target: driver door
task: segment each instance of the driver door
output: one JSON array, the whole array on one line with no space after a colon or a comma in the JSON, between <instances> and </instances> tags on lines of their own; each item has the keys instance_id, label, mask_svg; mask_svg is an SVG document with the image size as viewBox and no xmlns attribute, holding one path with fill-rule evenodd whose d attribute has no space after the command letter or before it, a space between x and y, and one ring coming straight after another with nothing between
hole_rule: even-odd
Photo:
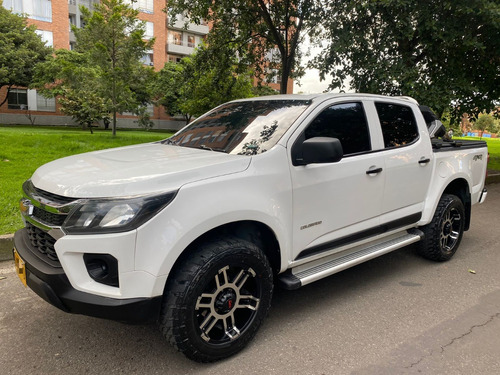
<instances>
[{"instance_id":1,"label":"driver door","mask_svg":"<svg viewBox=\"0 0 500 375\"><path fill-rule=\"evenodd\" d=\"M303 129L297 138L292 141L290 169L293 189L293 261L335 250L341 251L343 246L371 235L371 230L378 227L382 206L384 182L384 157L378 152L372 152L372 136L362 100L347 102L325 104L312 113L312 119ZM339 162L318 164L300 165L301 147L303 141L314 137L329 137L339 139L342 145L344 156Z\"/></svg>"}]
</instances>

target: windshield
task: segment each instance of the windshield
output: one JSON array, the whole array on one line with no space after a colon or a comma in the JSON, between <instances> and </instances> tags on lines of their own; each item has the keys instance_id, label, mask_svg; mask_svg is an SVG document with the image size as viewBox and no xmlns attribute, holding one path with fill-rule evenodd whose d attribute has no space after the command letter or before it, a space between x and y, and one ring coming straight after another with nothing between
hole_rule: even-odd
<instances>
[{"instance_id":1,"label":"windshield","mask_svg":"<svg viewBox=\"0 0 500 375\"><path fill-rule=\"evenodd\" d=\"M199 148L239 155L256 155L271 149L311 102L307 100L258 100L224 104L198 119L176 134L162 143L171 144L186 147Z\"/></svg>"}]
</instances>

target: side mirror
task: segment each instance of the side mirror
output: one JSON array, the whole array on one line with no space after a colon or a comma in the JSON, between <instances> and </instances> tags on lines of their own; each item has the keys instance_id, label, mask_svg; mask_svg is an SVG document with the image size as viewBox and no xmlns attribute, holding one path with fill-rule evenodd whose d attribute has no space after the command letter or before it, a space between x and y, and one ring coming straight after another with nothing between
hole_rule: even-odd
<instances>
[{"instance_id":1,"label":"side mirror","mask_svg":"<svg viewBox=\"0 0 500 375\"><path fill-rule=\"evenodd\" d=\"M302 147L303 159L301 164L304 165L315 163L334 163L340 161L343 156L343 151L341 143L337 138L321 137L314 137L303 142Z\"/></svg>"}]
</instances>

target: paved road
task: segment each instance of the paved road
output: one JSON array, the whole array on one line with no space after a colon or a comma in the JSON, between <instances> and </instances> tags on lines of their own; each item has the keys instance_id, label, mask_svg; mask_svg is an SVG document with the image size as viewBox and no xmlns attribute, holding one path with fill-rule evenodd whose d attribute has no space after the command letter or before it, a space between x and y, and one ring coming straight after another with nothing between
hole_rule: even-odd
<instances>
[{"instance_id":1,"label":"paved road","mask_svg":"<svg viewBox=\"0 0 500 375\"><path fill-rule=\"evenodd\" d=\"M500 374L500 247L497 240L500 229L500 184L489 185L489 195L486 204L474 208L472 228L464 237L460 250L449 263L432 263L416 256L411 247L392 253L292 292L279 290L275 295L270 315L256 338L246 350L231 359L214 364L202 365L191 362L173 350L161 337L155 326L133 326L60 312L23 287L13 272L11 262L0 263L0 295L0 374L7 374L302 374Z\"/></svg>"}]
</instances>

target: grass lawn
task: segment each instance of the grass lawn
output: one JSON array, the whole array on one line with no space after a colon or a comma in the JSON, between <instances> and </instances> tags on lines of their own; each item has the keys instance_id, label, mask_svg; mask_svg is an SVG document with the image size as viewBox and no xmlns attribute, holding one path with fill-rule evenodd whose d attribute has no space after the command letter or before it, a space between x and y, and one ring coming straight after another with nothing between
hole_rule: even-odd
<instances>
[{"instance_id":1,"label":"grass lawn","mask_svg":"<svg viewBox=\"0 0 500 375\"><path fill-rule=\"evenodd\" d=\"M102 149L155 141L169 137L173 133L169 132L128 130L118 130L115 139L111 135L111 131L94 130L94 134L79 129L56 127L0 126L0 235L11 233L23 226L20 216L18 202L22 195L21 188L23 182L30 177L38 167L48 162L65 156Z\"/></svg>"},{"instance_id":2,"label":"grass lawn","mask_svg":"<svg viewBox=\"0 0 500 375\"><path fill-rule=\"evenodd\" d=\"M490 155L490 160L488 166L488 170L493 170L500 171L500 138L483 138L480 140L486 141L488 146L488 151ZM453 137L453 139L477 140L481 139L478 137Z\"/></svg>"}]
</instances>

